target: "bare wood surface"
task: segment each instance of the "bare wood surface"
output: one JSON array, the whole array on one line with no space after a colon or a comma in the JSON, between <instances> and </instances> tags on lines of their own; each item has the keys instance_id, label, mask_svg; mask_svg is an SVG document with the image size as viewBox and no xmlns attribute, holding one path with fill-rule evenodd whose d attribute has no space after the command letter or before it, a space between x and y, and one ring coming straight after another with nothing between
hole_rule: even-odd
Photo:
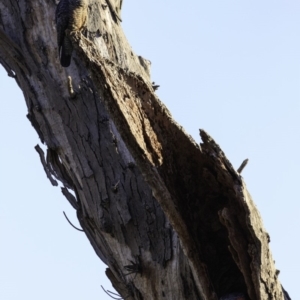
<instances>
[{"instance_id":1,"label":"bare wood surface","mask_svg":"<svg viewBox=\"0 0 300 300\"><path fill-rule=\"evenodd\" d=\"M120 16L122 1L90 0L87 27L84 32L69 33L75 49L70 68L64 69L59 65L54 18L57 1L45 1L41 3L31 0L14 2L3 0L0 4L0 61L10 76L14 77L23 91L28 109L28 118L49 150L46 155L37 147L48 177L54 184L53 176L64 185L62 192L77 212L78 220L100 259L108 265L107 275L120 295L127 299L217 299L234 292L242 293L246 299L283 299L282 290L268 245L269 238L263 227L261 219L241 177L233 168L219 147L205 131L201 131L202 144L198 145L173 119L167 109L156 96L151 82L149 65L146 60L134 54L121 29ZM136 264L137 272L127 275L128 269L123 267Z\"/></svg>"}]
</instances>

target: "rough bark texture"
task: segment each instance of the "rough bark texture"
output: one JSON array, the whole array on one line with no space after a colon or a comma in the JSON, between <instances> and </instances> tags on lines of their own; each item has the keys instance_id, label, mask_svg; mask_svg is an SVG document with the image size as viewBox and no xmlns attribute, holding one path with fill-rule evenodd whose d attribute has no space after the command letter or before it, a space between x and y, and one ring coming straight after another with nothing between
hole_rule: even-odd
<instances>
[{"instance_id":1,"label":"rough bark texture","mask_svg":"<svg viewBox=\"0 0 300 300\"><path fill-rule=\"evenodd\" d=\"M166 107L157 98L151 83L148 61L134 54L123 33L120 24L121 1L89 0L87 29L82 32L70 32L74 48L71 66L65 70L59 63L54 19L57 0L22 0L18 1L2 0L0 4L0 61L10 76L14 77L24 94L28 109L28 118L47 148L46 158L41 147L36 147L47 175L53 185L57 185L57 180L63 184L62 192L76 211L80 223L96 253L108 267L106 274L122 297L128 299L218 299L232 293L241 293L245 299L284 299L282 290L268 245L269 237L262 225L262 221L241 177L233 168L218 145L203 131L199 131L203 142L199 147L172 118Z\"/></svg>"}]
</instances>

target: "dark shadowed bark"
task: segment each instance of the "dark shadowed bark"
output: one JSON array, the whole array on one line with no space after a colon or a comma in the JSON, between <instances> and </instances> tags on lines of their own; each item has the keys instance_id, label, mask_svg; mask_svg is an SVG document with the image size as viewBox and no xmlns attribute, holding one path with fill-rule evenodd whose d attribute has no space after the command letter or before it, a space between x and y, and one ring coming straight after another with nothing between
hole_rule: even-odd
<instances>
[{"instance_id":1,"label":"dark shadowed bark","mask_svg":"<svg viewBox=\"0 0 300 300\"><path fill-rule=\"evenodd\" d=\"M53 185L62 184L62 193L77 212L78 219L86 235L98 256L108 267L106 273L119 294L125 299L213 299L236 299L224 296L231 294L241 295L239 299L284 299L282 290L268 245L269 237L264 228L259 214L240 175L231 165L220 148L206 132L201 130L202 145L197 144L172 118L168 110L158 99L151 83L148 61L136 55L126 40L121 27L121 3L116 0L89 0L87 29L82 32L68 32L74 47L72 62L69 68L62 68L59 63L54 18L57 1L15 0L0 0L0 62L22 89L28 109L28 118L47 149L47 154L38 146L36 147L47 175Z\"/></svg>"}]
</instances>

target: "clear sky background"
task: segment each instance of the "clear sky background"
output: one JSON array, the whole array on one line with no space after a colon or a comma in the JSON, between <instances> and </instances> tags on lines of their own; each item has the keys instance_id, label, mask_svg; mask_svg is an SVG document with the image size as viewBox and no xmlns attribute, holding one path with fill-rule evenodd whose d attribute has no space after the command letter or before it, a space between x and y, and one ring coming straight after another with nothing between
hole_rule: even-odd
<instances>
[{"instance_id":1,"label":"clear sky background","mask_svg":"<svg viewBox=\"0 0 300 300\"><path fill-rule=\"evenodd\" d=\"M198 133L199 128L205 129L222 148L236 169L246 157L250 160L243 173L244 180L262 216L265 226L271 237L271 247L281 281L293 300L297 299L300 263L299 257L300 217L299 175L300 161L300 2L295 0L234 1L230 0L199 1L157 0L133 1L123 0L123 28L135 52L152 61L152 78L160 87L157 93L170 110L174 117L196 141L201 142ZM111 299L101 290L101 284L108 289L112 288L104 275L105 266L96 255L84 234L74 230L65 220L62 211L66 211L70 219L77 224L75 213L58 188L52 187L45 174L34 147L40 140L26 117L27 111L22 94L12 78L7 77L6 72L0 66L0 133L1 137L0 158L0 239L0 300Z\"/></svg>"}]
</instances>

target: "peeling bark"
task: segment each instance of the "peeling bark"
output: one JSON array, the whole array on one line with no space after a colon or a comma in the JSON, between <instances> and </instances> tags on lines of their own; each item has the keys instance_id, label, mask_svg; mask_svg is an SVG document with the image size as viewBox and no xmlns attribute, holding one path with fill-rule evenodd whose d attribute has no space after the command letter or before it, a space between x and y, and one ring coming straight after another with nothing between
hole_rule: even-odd
<instances>
[{"instance_id":1,"label":"peeling bark","mask_svg":"<svg viewBox=\"0 0 300 300\"><path fill-rule=\"evenodd\" d=\"M90 0L87 28L83 33L75 32L69 33L75 48L70 68L64 69L59 65L54 18L57 1L43 1L25 0L15 1L3 0L0 4L0 62L7 71L8 75L15 78L23 92L28 109L28 118L47 148L46 158L40 146L36 147L47 175L54 186L59 180L63 186L61 191L75 210L81 226L99 258L108 266L106 273L115 288L122 297L128 299L228 299L236 292L247 300L288 299L280 284L268 244L269 238L262 224L262 220L240 175L232 166L220 148L204 130L200 131L202 144L198 145L172 118L166 107L158 100L151 82L149 61L134 54L122 31L120 13L122 1Z\"/></svg>"}]
</instances>

